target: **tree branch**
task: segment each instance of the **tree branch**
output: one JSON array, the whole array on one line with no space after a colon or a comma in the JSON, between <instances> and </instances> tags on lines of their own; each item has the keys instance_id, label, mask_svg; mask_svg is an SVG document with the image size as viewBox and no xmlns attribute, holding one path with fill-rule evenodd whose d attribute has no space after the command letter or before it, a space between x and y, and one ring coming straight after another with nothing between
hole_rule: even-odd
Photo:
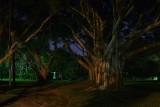
<instances>
[{"instance_id":1,"label":"tree branch","mask_svg":"<svg viewBox=\"0 0 160 107\"><path fill-rule=\"evenodd\" d=\"M94 54L92 53L90 48L89 50L88 48L82 41L78 36L77 33L76 35L72 29L73 38L74 37L76 41L81 47L85 49L86 52L90 55Z\"/></svg>"},{"instance_id":2,"label":"tree branch","mask_svg":"<svg viewBox=\"0 0 160 107\"><path fill-rule=\"evenodd\" d=\"M133 51L126 55L128 56L125 57L131 57L131 56L139 54L149 49L154 48L158 46L160 46L160 41L158 41L153 43L152 43L141 47Z\"/></svg>"},{"instance_id":3,"label":"tree branch","mask_svg":"<svg viewBox=\"0 0 160 107\"><path fill-rule=\"evenodd\" d=\"M19 41L16 41L16 42L12 44L11 48L9 49L7 54L2 58L0 60L0 64L2 64L5 60L9 59L12 55L17 49L19 47L25 44L29 41L35 36L37 35L35 34L38 34L42 28L52 16L51 14L50 16L45 19L42 23L40 27L34 32L30 35L29 34L28 38L26 38L23 42Z\"/></svg>"},{"instance_id":4,"label":"tree branch","mask_svg":"<svg viewBox=\"0 0 160 107\"><path fill-rule=\"evenodd\" d=\"M64 42L65 46L69 52L73 57L74 59L78 61L78 63L84 67L85 69L90 70L91 69L88 64L81 60L79 56L73 52L73 51L70 47L68 43L65 41Z\"/></svg>"}]
</instances>

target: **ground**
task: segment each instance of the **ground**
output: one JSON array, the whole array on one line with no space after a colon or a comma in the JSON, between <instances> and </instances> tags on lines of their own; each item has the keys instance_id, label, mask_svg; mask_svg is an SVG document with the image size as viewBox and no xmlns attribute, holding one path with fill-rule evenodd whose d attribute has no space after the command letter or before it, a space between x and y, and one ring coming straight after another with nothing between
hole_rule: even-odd
<instances>
[{"instance_id":1,"label":"ground","mask_svg":"<svg viewBox=\"0 0 160 107\"><path fill-rule=\"evenodd\" d=\"M5 107L160 107L160 83L158 82L130 82L132 81L126 82L125 86L121 89L121 90L109 93L106 91L101 91L97 89L96 84L95 86L92 82L86 81L77 82L63 81L57 81L55 82L50 82L38 84L35 83L31 84L25 84L26 88L19 95L15 100L9 101L5 103ZM21 89L19 86L16 90Z\"/></svg>"}]
</instances>

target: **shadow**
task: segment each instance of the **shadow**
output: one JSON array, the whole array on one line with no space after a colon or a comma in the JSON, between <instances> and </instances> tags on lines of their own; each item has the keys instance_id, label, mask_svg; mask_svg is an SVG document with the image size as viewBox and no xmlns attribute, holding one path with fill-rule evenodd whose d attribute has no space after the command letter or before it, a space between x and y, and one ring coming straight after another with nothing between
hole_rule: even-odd
<instances>
[{"instance_id":1,"label":"shadow","mask_svg":"<svg viewBox=\"0 0 160 107\"><path fill-rule=\"evenodd\" d=\"M11 91L13 89L17 89L21 88L25 89L16 96L8 99L2 102L0 100L0 107L2 107L6 105L11 104L17 100L21 98L26 96L27 95L32 94L36 93L34 94L41 92L45 92L51 89L54 89L59 87L62 86L70 84L71 83L65 83L61 82L61 83L56 82L52 82L48 81L50 82L37 83L39 82L22 83L16 83L16 85L14 86L9 86L8 83L4 83L0 84L0 94L2 94L6 92Z\"/></svg>"},{"instance_id":2,"label":"shadow","mask_svg":"<svg viewBox=\"0 0 160 107\"><path fill-rule=\"evenodd\" d=\"M109 93L105 91L97 91L95 97L88 102L90 103L86 106L84 107L136 107L139 102L141 101L145 101L152 93L156 92L160 92L160 83L158 82L152 82L146 81L148 82L136 82L132 84L128 85L125 85L121 90L110 93ZM140 106L137 107L139 107L147 107L142 105ZM158 107L160 106L160 102L159 105ZM160 94L159 97L160 99ZM148 107L150 107L149 105ZM155 107L154 105L153 107Z\"/></svg>"},{"instance_id":3,"label":"shadow","mask_svg":"<svg viewBox=\"0 0 160 107\"><path fill-rule=\"evenodd\" d=\"M77 83L75 82L59 82L48 81L44 82L40 82L42 83L37 82L25 83L17 83L15 87L9 86L7 85L9 84L2 84L4 85L0 87L0 91L5 92L6 92L13 89L14 88L21 88L23 87L24 89L25 90L17 95L19 96L13 97L3 102L0 102L0 107L2 107L6 105L11 104L17 100L23 97L25 97L29 95L29 94L42 95L39 93L43 92L47 92L48 90L52 90L58 88L62 86L71 85L69 84ZM47 94L44 96L48 96L48 94Z\"/></svg>"},{"instance_id":4,"label":"shadow","mask_svg":"<svg viewBox=\"0 0 160 107\"><path fill-rule=\"evenodd\" d=\"M10 103L14 102L19 99L21 94L24 93L25 89L24 84L23 85L19 85L19 84L15 86L10 86L7 84L0 84L0 94L4 94L5 92L6 96L9 96L9 94L12 94L12 95L15 94L14 96L10 97L7 99L3 101L4 100L1 101L0 99L0 107L2 107ZM15 92L13 92L17 90L15 89L20 89L20 88L23 90ZM9 91L14 91L12 92L14 93L12 93Z\"/></svg>"},{"instance_id":5,"label":"shadow","mask_svg":"<svg viewBox=\"0 0 160 107\"><path fill-rule=\"evenodd\" d=\"M58 88L62 86L70 85L74 83L77 83L75 82L71 82L73 81L67 82L59 82L50 81L46 82L42 82L40 83L36 82L26 87L27 89L24 94L29 94L33 93L31 94L35 93L44 92L45 90L45 92L49 90L52 90Z\"/></svg>"}]
</instances>

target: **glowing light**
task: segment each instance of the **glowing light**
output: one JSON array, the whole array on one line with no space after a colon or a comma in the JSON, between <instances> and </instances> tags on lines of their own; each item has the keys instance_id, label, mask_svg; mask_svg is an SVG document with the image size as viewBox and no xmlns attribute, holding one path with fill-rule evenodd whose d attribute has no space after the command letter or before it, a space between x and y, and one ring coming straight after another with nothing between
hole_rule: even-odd
<instances>
[{"instance_id":1,"label":"glowing light","mask_svg":"<svg viewBox=\"0 0 160 107\"><path fill-rule=\"evenodd\" d=\"M158 80L158 77L153 77L153 80Z\"/></svg>"}]
</instances>

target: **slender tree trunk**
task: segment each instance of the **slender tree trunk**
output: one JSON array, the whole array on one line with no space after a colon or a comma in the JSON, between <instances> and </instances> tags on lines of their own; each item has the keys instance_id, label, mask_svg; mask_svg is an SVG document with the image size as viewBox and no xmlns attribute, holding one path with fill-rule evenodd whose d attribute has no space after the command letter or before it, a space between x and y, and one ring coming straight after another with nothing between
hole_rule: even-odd
<instances>
[{"instance_id":1,"label":"slender tree trunk","mask_svg":"<svg viewBox=\"0 0 160 107\"><path fill-rule=\"evenodd\" d=\"M12 74L13 82L12 80L13 84L14 85L15 85L15 81L16 75L15 70L16 72L15 66L16 68L15 63L15 51L12 56L12 65L11 63L12 70ZM15 41L15 36L16 36L15 32L11 32L12 45Z\"/></svg>"},{"instance_id":2,"label":"slender tree trunk","mask_svg":"<svg viewBox=\"0 0 160 107\"><path fill-rule=\"evenodd\" d=\"M12 9L12 0L10 1L9 10L9 16L8 14L9 18L9 21L8 19L9 25L9 33L8 37L9 37L8 47L10 50L11 44L12 46L11 39L11 32L10 34L11 30L11 15L12 11L11 13ZM11 60L9 60L9 86L13 85L12 84L11 82L13 81L11 81L12 75L12 70L11 65L12 67L11 62Z\"/></svg>"},{"instance_id":3,"label":"slender tree trunk","mask_svg":"<svg viewBox=\"0 0 160 107\"><path fill-rule=\"evenodd\" d=\"M13 30L13 2L14 1L10 0L9 11L9 41L8 45L10 46L8 46L10 50L10 47L14 44L15 40L15 32L11 31ZM11 61L8 62L10 63L9 66L10 64L9 69L10 67L9 72L9 85L13 85L14 87L15 83L15 51L12 56ZM14 80L11 80L12 79Z\"/></svg>"},{"instance_id":4,"label":"slender tree trunk","mask_svg":"<svg viewBox=\"0 0 160 107\"><path fill-rule=\"evenodd\" d=\"M12 57L12 66L11 64L12 70L12 74L13 82L12 80L14 86L15 84L15 77L16 79L15 72L15 52Z\"/></svg>"},{"instance_id":5,"label":"slender tree trunk","mask_svg":"<svg viewBox=\"0 0 160 107\"><path fill-rule=\"evenodd\" d=\"M9 60L9 70L8 68L9 72L9 86L13 85L12 84L12 71L11 64L11 60Z\"/></svg>"}]
</instances>

